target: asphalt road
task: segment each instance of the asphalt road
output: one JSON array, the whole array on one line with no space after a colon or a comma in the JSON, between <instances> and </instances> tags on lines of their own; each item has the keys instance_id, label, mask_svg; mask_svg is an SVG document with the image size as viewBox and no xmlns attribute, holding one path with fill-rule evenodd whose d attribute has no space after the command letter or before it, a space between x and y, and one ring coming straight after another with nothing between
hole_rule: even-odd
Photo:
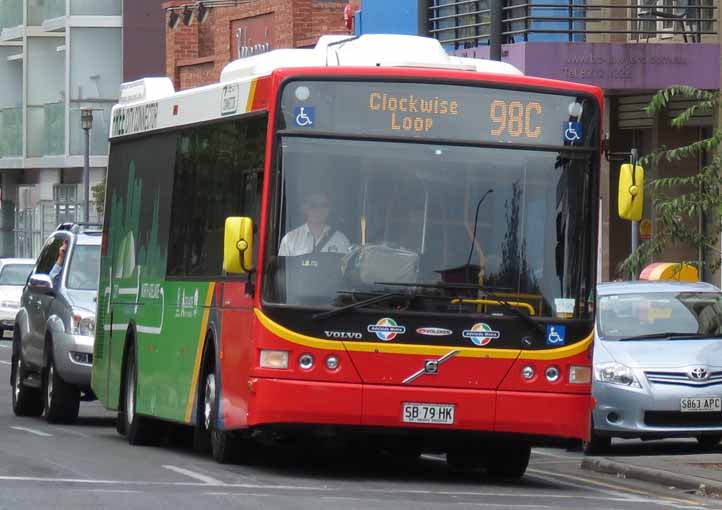
<instances>
[{"instance_id":1,"label":"asphalt road","mask_svg":"<svg viewBox=\"0 0 722 510\"><path fill-rule=\"evenodd\" d=\"M69 509L228 509L370 509L419 510L447 508L590 510L605 509L667 509L722 508L722 502L641 484L594 475L579 469L580 454L561 450L535 449L527 476L520 481L510 482L488 479L478 473L461 473L450 470L442 457L425 456L414 462L391 461L373 464L335 455L310 443L302 449L267 451L247 465L218 465L209 457L194 452L182 439L159 447L131 447L114 429L114 415L105 411L96 403L81 403L81 419L74 425L49 425L43 419L15 417L12 412L9 380L11 351L9 342L0 342L0 509L34 508Z\"/></svg>"}]
</instances>

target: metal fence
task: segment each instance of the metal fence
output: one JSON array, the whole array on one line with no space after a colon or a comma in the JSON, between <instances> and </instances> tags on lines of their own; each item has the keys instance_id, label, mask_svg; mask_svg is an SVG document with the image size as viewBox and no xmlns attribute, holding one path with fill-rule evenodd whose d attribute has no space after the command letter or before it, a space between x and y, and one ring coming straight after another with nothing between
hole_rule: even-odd
<instances>
[{"instance_id":1,"label":"metal fence","mask_svg":"<svg viewBox=\"0 0 722 510\"><path fill-rule=\"evenodd\" d=\"M69 222L84 222L84 202L80 201L70 202L40 201L35 208L23 209L16 209L15 214L14 241L15 245L15 257L21 257L36 258L48 236L56 229L59 224ZM102 217L98 212L95 204L91 202L90 209L90 223L102 223Z\"/></svg>"},{"instance_id":2,"label":"metal fence","mask_svg":"<svg viewBox=\"0 0 722 510\"><path fill-rule=\"evenodd\" d=\"M503 1L503 43L528 41L595 41L614 40L647 41L675 37L689 43L701 42L704 35L717 35L715 0L535 0L431 0L428 13L428 29L430 34L445 44L457 48L467 48L488 44L491 24L490 2Z\"/></svg>"}]
</instances>

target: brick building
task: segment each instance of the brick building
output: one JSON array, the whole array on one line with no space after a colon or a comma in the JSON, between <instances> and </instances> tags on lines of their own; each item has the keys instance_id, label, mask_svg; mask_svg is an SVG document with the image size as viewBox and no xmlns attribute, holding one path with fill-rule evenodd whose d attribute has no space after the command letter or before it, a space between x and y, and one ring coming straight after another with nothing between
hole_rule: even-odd
<instances>
[{"instance_id":1,"label":"brick building","mask_svg":"<svg viewBox=\"0 0 722 510\"><path fill-rule=\"evenodd\" d=\"M218 81L223 67L229 62L245 54L271 49L314 46L320 35L349 33L344 23L344 9L348 2L344 0L257 0L232 6L214 7L212 1L203 2L210 6L206 20L200 23L197 19L199 3L192 6L191 24L185 25L183 17L183 8L189 4L188 0L171 0L162 5L168 11L166 29L166 74L173 80L177 90L190 88ZM180 15L175 28L171 28L171 11Z\"/></svg>"}]
</instances>

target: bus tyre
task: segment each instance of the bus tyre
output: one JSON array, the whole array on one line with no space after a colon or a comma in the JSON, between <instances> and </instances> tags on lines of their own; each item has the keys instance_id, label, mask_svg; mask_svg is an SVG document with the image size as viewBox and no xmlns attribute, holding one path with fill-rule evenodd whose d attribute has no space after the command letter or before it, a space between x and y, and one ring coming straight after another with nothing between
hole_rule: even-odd
<instances>
[{"instance_id":1,"label":"bus tyre","mask_svg":"<svg viewBox=\"0 0 722 510\"><path fill-rule=\"evenodd\" d=\"M447 463L452 469L460 471L465 471L477 469L484 465L484 457L482 453L476 451L464 450L455 450L457 449L448 451L446 457Z\"/></svg>"},{"instance_id":2,"label":"bus tyre","mask_svg":"<svg viewBox=\"0 0 722 510\"><path fill-rule=\"evenodd\" d=\"M523 477L529 462L531 451L531 447L528 443L521 441L512 441L492 446L485 460L485 466L487 473L491 476L495 477L519 479Z\"/></svg>"},{"instance_id":3,"label":"bus tyre","mask_svg":"<svg viewBox=\"0 0 722 510\"><path fill-rule=\"evenodd\" d=\"M159 435L155 421L150 418L138 415L136 411L137 379L137 372L135 356L133 348L128 351L124 372L123 407L122 417L129 444L134 445L149 445L156 444L159 440ZM119 413L119 419L121 419L121 413Z\"/></svg>"},{"instance_id":4,"label":"bus tyre","mask_svg":"<svg viewBox=\"0 0 722 510\"><path fill-rule=\"evenodd\" d=\"M218 387L217 387L215 371L211 369L206 375L204 387L203 410L203 421L202 425L203 429L209 435L210 447L213 458L221 464L236 462L239 458L241 443L239 436L234 432L219 430L217 427L217 420L219 409Z\"/></svg>"},{"instance_id":5,"label":"bus tyre","mask_svg":"<svg viewBox=\"0 0 722 510\"><path fill-rule=\"evenodd\" d=\"M48 365L44 371L43 382L44 410L46 419L48 423L69 423L73 422L78 418L80 399L80 393L78 388L63 381L55 368L54 362L51 354L49 358Z\"/></svg>"},{"instance_id":6,"label":"bus tyre","mask_svg":"<svg viewBox=\"0 0 722 510\"><path fill-rule=\"evenodd\" d=\"M26 374L25 367L20 350L18 345L12 357L11 377L12 393L12 405L15 416L40 416L43 411L43 401L40 393L37 389L25 386L24 381Z\"/></svg>"}]
</instances>

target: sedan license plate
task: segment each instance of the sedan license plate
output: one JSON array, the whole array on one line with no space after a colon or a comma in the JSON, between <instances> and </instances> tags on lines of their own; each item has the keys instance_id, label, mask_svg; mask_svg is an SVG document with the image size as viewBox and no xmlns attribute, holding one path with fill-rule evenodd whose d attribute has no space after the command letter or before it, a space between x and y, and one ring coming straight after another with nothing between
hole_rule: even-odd
<instances>
[{"instance_id":1,"label":"sedan license plate","mask_svg":"<svg viewBox=\"0 0 722 510\"><path fill-rule=\"evenodd\" d=\"M414 403L403 403L402 410L402 421L408 423L439 424L449 425L454 423L454 418L455 406L450 404L436 404Z\"/></svg>"},{"instance_id":2,"label":"sedan license plate","mask_svg":"<svg viewBox=\"0 0 722 510\"><path fill-rule=\"evenodd\" d=\"M3 331L3 338L12 338L13 336L13 330L11 329L6 329L4 330Z\"/></svg>"},{"instance_id":3,"label":"sedan license plate","mask_svg":"<svg viewBox=\"0 0 722 510\"><path fill-rule=\"evenodd\" d=\"M709 397L705 398L681 398L680 403L680 408L681 412L718 412L722 411L722 397Z\"/></svg>"}]
</instances>

